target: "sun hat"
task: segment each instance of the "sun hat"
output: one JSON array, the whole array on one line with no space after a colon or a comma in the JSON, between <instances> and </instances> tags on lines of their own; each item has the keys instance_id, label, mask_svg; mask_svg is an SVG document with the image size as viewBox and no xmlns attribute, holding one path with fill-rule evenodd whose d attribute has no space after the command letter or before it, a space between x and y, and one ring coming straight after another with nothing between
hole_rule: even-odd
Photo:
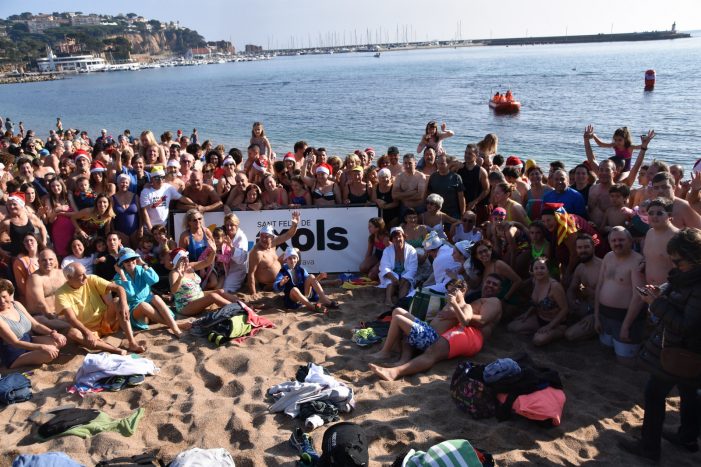
<instances>
[{"instance_id":1,"label":"sun hat","mask_svg":"<svg viewBox=\"0 0 701 467\"><path fill-rule=\"evenodd\" d=\"M122 248L120 255L118 259L117 264L121 266L123 263L129 260L137 258L140 258L140 255L130 248Z\"/></svg>"},{"instance_id":2,"label":"sun hat","mask_svg":"<svg viewBox=\"0 0 701 467\"><path fill-rule=\"evenodd\" d=\"M175 266L184 258L188 256L188 252L185 250L181 248L177 248L169 252L169 254L172 265Z\"/></svg>"},{"instance_id":3,"label":"sun hat","mask_svg":"<svg viewBox=\"0 0 701 467\"><path fill-rule=\"evenodd\" d=\"M284 258L285 260L290 257L293 256L297 256L295 257L299 258L299 254L296 248L290 246L290 247L287 248L284 253Z\"/></svg>"},{"instance_id":4,"label":"sun hat","mask_svg":"<svg viewBox=\"0 0 701 467\"><path fill-rule=\"evenodd\" d=\"M157 176L163 177L165 176L165 172L163 167L159 165L155 166L151 169L150 174L153 177L159 177Z\"/></svg>"},{"instance_id":5,"label":"sun hat","mask_svg":"<svg viewBox=\"0 0 701 467\"><path fill-rule=\"evenodd\" d=\"M274 237L276 236L275 232L272 226L273 225L267 224L262 227L259 233L259 235L265 234L270 235Z\"/></svg>"},{"instance_id":6,"label":"sun hat","mask_svg":"<svg viewBox=\"0 0 701 467\"><path fill-rule=\"evenodd\" d=\"M351 171L356 172L360 172L362 173L364 171L362 167L360 166L356 166L352 168Z\"/></svg>"},{"instance_id":7,"label":"sun hat","mask_svg":"<svg viewBox=\"0 0 701 467\"><path fill-rule=\"evenodd\" d=\"M430 233L426 235L422 243L423 248L426 250L434 250L440 248L444 243L442 239L438 235L435 231L431 231Z\"/></svg>"},{"instance_id":8,"label":"sun hat","mask_svg":"<svg viewBox=\"0 0 701 467\"><path fill-rule=\"evenodd\" d=\"M399 233L404 234L404 231L402 227L392 227L390 230L390 239L392 239L396 233Z\"/></svg>"},{"instance_id":9,"label":"sun hat","mask_svg":"<svg viewBox=\"0 0 701 467\"><path fill-rule=\"evenodd\" d=\"M180 167L180 163L175 159L171 159L167 162L167 166L168 168L173 167L179 168Z\"/></svg>"}]
</instances>

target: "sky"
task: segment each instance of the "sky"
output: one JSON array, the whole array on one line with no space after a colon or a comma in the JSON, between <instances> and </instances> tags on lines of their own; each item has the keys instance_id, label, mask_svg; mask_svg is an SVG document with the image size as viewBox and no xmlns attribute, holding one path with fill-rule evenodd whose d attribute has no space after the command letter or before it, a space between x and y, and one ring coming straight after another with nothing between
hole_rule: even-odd
<instances>
[{"instance_id":1,"label":"sky","mask_svg":"<svg viewBox=\"0 0 701 467\"><path fill-rule=\"evenodd\" d=\"M256 44L268 48L283 48L356 43L381 42L409 39L415 41L486 38L633 32L655 30L668 30L676 20L678 30L701 30L701 0L590 0L584 1L562 0L448 0L437 2L422 0L269 0L265 1L217 0L171 0L165 1L143 0L0 0L0 18L28 11L34 13L49 13L55 11L78 11L103 14L136 13L148 18L163 21L180 21L180 25L196 30L208 40L231 40L239 50L246 44Z\"/></svg>"}]
</instances>

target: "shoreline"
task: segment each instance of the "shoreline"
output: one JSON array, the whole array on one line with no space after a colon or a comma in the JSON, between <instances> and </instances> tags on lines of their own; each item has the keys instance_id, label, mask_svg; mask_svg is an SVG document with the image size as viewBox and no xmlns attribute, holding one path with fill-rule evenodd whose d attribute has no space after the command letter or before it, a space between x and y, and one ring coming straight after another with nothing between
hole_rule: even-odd
<instances>
[{"instance_id":1,"label":"shoreline","mask_svg":"<svg viewBox=\"0 0 701 467\"><path fill-rule=\"evenodd\" d=\"M16 84L29 83L49 81L53 81L63 79L63 76L56 74L30 74L14 75L10 76L6 75L4 76L0 76L0 85L9 84Z\"/></svg>"}]
</instances>

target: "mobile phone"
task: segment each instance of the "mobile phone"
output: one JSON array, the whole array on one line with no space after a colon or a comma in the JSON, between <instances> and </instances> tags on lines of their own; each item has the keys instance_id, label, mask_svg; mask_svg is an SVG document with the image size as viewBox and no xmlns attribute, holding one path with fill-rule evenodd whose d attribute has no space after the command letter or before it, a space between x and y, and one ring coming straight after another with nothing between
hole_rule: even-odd
<instances>
[{"instance_id":1,"label":"mobile phone","mask_svg":"<svg viewBox=\"0 0 701 467\"><path fill-rule=\"evenodd\" d=\"M643 287L636 287L636 289L640 294L645 295L649 295L649 293L647 289Z\"/></svg>"}]
</instances>

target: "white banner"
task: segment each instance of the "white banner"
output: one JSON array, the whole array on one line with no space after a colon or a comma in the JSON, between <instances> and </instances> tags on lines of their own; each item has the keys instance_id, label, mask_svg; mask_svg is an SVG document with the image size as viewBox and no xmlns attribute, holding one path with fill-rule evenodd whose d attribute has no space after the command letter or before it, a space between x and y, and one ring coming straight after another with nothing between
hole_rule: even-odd
<instances>
[{"instance_id":1,"label":"white banner","mask_svg":"<svg viewBox=\"0 0 701 467\"><path fill-rule=\"evenodd\" d=\"M378 209L374 207L336 207L332 208L309 208L301 209L301 220L296 233L292 239L278 248L280 254L290 243L300 250L302 264L310 273L329 272L357 272L367 250L369 232L367 227L369 218L378 216ZM249 239L249 251L253 246L260 230L265 225L271 225L279 236L291 227L291 210L265 210L263 211L234 211L240 221L240 227ZM223 224L224 212L206 212L204 216L205 225L211 230ZM184 230L184 222L185 213L172 213L176 242Z\"/></svg>"}]
</instances>

